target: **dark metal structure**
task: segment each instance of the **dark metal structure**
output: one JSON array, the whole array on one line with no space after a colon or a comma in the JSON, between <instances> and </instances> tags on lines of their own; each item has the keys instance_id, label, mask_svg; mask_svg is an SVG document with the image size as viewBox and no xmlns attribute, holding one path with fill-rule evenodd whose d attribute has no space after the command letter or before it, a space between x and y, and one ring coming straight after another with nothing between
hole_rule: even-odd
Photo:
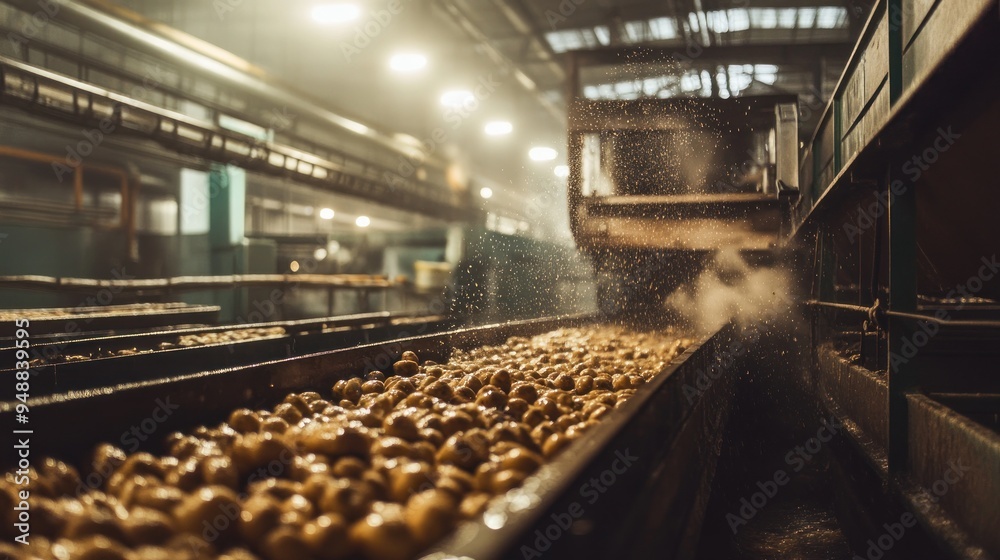
<instances>
[{"instance_id":1,"label":"dark metal structure","mask_svg":"<svg viewBox=\"0 0 1000 560\"><path fill-rule=\"evenodd\" d=\"M869 481L852 495L855 505L872 501L865 495L880 486L903 511L913 511L936 543L954 557L990 558L1000 554L996 530L1000 518L996 502L1000 486L1000 438L997 434L1000 386L995 369L1000 322L996 302L1000 289L992 267L1000 235L994 213L1000 206L994 164L986 152L997 145L1000 122L996 93L1000 71L995 59L980 56L1000 49L1000 16L995 2L939 2L934 5L892 0L878 2L815 134L807 144L801 162L802 194L789 244L805 248L813 328L814 382L825 406L848 422L853 448L840 455L852 479ZM942 492L941 481L955 463L969 466L971 475Z\"/></svg>"},{"instance_id":2,"label":"dark metal structure","mask_svg":"<svg viewBox=\"0 0 1000 560\"><path fill-rule=\"evenodd\" d=\"M374 164L343 154L334 157L317 155L291 146L262 140L175 112L162 109L92 85L5 57L0 57L0 102L81 125L116 130L151 140L170 150L271 175L292 178L303 183L367 198L373 198L390 206L419 210L428 214L454 219L467 216L464 201L446 188L399 175L392 166Z\"/></svg>"},{"instance_id":3,"label":"dark metal structure","mask_svg":"<svg viewBox=\"0 0 1000 560\"><path fill-rule=\"evenodd\" d=\"M798 108L796 96L758 96L727 99L653 98L610 100L587 99L582 92L582 77L596 66L629 68L633 72L652 65L668 72L678 61L669 49L622 48L568 53L569 108L568 125L569 180L568 195L572 232L579 247L593 259L596 270L607 277L598 300L603 310L619 312L657 303L681 284L692 280L706 259L725 247L764 261L773 256L790 221L790 205L797 197Z\"/></svg>"},{"instance_id":4,"label":"dark metal structure","mask_svg":"<svg viewBox=\"0 0 1000 560\"><path fill-rule=\"evenodd\" d=\"M1000 49L1000 15L994 2L923 4L890 0L877 2L816 130L805 146L794 181L787 180L769 196L694 174L670 173L671 166L689 164L704 153L715 173L726 166L714 157L721 142L698 141L698 134L727 103L734 109L721 121L752 130L762 125L751 105L755 98L707 101L695 99L588 100L581 95L582 63L625 66L652 62L668 68L680 62L669 50L615 49L569 55L570 208L575 239L594 257L596 270L612 275L603 308L634 313L636 300L646 309L683 280L670 281L671 273L689 280L699 267L698 254L724 248L769 250L799 273L812 330L812 386L823 405L848 427L850 445L839 446L836 455L847 508L869 534L911 510L940 556L988 558L1000 553L995 527L1000 523L1000 439L997 435L1000 387L995 367L1000 326L996 256L998 193L994 159L986 153L998 144L998 61L979 56ZM943 477L954 478L955 464L969 465L976 474L941 491ZM645 130L682 130L665 143ZM707 194L705 185L729 185L727 194ZM798 135L792 134L784 153L798 154ZM955 84L976 84L957 91Z\"/></svg>"}]
</instances>

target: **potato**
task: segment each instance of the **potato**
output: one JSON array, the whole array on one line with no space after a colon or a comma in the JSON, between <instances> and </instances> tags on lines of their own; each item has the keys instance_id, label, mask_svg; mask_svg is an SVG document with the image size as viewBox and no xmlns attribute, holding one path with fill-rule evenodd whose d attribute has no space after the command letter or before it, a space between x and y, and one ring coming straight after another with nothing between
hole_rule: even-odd
<instances>
[{"instance_id":1,"label":"potato","mask_svg":"<svg viewBox=\"0 0 1000 560\"><path fill-rule=\"evenodd\" d=\"M402 507L397 504L390 504L382 503L373 507L373 511L351 527L349 533L351 541L357 545L367 557L388 560L405 560L409 558L416 552L419 545L405 519Z\"/></svg>"},{"instance_id":2,"label":"potato","mask_svg":"<svg viewBox=\"0 0 1000 560\"><path fill-rule=\"evenodd\" d=\"M401 356L401 360L407 361L411 361L415 363L419 363L418 357L416 353L412 351L404 351Z\"/></svg>"},{"instance_id":3,"label":"potato","mask_svg":"<svg viewBox=\"0 0 1000 560\"><path fill-rule=\"evenodd\" d=\"M633 333L620 327L566 328L530 338L512 337L504 344L454 352L448 364L420 363L415 352L404 352L388 378L377 370L332 385L329 400L313 391L289 394L271 410L236 409L225 423L167 436L168 457L157 457L145 452L129 454L109 444L96 447L82 479L69 464L43 458L32 474L34 534L28 553L41 557L54 550L58 557L143 560L249 560L257 558L408 558L446 535L460 519L481 516L492 496L513 490L627 400L690 343L662 333ZM0 483L0 510L15 503L10 473Z\"/></svg>"},{"instance_id":4,"label":"potato","mask_svg":"<svg viewBox=\"0 0 1000 560\"><path fill-rule=\"evenodd\" d=\"M444 491L432 489L413 495L407 503L405 514L406 523L417 542L420 546L429 546L447 534L453 527L457 517L457 503L455 497Z\"/></svg>"},{"instance_id":5,"label":"potato","mask_svg":"<svg viewBox=\"0 0 1000 560\"><path fill-rule=\"evenodd\" d=\"M175 525L179 531L195 535L200 535L216 533L221 540L236 534L237 521L241 515L241 507L237 496L231 489L219 486L203 487L193 494L185 497L175 508L173 514Z\"/></svg>"},{"instance_id":6,"label":"potato","mask_svg":"<svg viewBox=\"0 0 1000 560\"><path fill-rule=\"evenodd\" d=\"M384 433L389 436L411 441L416 441L419 437L417 424L413 417L415 416L416 410L408 408L391 413L387 416L383 424Z\"/></svg>"},{"instance_id":7,"label":"potato","mask_svg":"<svg viewBox=\"0 0 1000 560\"><path fill-rule=\"evenodd\" d=\"M372 497L369 492L365 492L365 487L344 479L337 479L328 487L319 504L321 511L328 514L336 514L350 521L357 519L366 513L370 505Z\"/></svg>"},{"instance_id":8,"label":"potato","mask_svg":"<svg viewBox=\"0 0 1000 560\"><path fill-rule=\"evenodd\" d=\"M411 377L415 375L419 372L419 365L414 361L404 359L393 363L393 371L395 375L403 377Z\"/></svg>"},{"instance_id":9,"label":"potato","mask_svg":"<svg viewBox=\"0 0 1000 560\"><path fill-rule=\"evenodd\" d=\"M174 522L168 515L154 509L137 507L131 510L121 524L126 541L133 546L160 544L166 542L175 532Z\"/></svg>"},{"instance_id":10,"label":"potato","mask_svg":"<svg viewBox=\"0 0 1000 560\"><path fill-rule=\"evenodd\" d=\"M260 549L266 559L271 560L308 560L311 556L311 551L300 530L294 527L280 526L268 533L261 544Z\"/></svg>"},{"instance_id":11,"label":"potato","mask_svg":"<svg viewBox=\"0 0 1000 560\"><path fill-rule=\"evenodd\" d=\"M348 528L346 520L341 516L334 514L326 514L320 516L304 525L301 530L301 538L313 556L322 560L338 560L350 557L355 551L353 544L348 537Z\"/></svg>"}]
</instances>

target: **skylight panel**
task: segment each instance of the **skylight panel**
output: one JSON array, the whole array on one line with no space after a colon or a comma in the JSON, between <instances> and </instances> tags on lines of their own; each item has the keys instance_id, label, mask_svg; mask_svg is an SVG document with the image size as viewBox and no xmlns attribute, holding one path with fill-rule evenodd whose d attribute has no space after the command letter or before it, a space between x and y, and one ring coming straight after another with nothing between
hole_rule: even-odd
<instances>
[{"instance_id":1,"label":"skylight panel","mask_svg":"<svg viewBox=\"0 0 1000 560\"><path fill-rule=\"evenodd\" d=\"M594 48L601 44L605 44L600 41L594 30L588 29L583 30L564 30L548 32L545 36L553 50L559 53L584 48Z\"/></svg>"},{"instance_id":2,"label":"skylight panel","mask_svg":"<svg viewBox=\"0 0 1000 560\"><path fill-rule=\"evenodd\" d=\"M697 73L691 72L693 73L686 73L681 79L681 91L688 92L696 91L702 88L700 77Z\"/></svg>"},{"instance_id":3,"label":"skylight panel","mask_svg":"<svg viewBox=\"0 0 1000 560\"><path fill-rule=\"evenodd\" d=\"M718 72L716 79L719 84L720 92L720 97L725 98L729 98L729 90L728 77L725 72Z\"/></svg>"},{"instance_id":4,"label":"skylight panel","mask_svg":"<svg viewBox=\"0 0 1000 560\"><path fill-rule=\"evenodd\" d=\"M726 14L728 17L728 31L742 31L750 28L750 15L748 10L744 8L736 8L727 10Z\"/></svg>"},{"instance_id":5,"label":"skylight panel","mask_svg":"<svg viewBox=\"0 0 1000 560\"><path fill-rule=\"evenodd\" d=\"M610 31L608 27L603 25L594 27L594 33L597 39L600 44L606 46L610 44Z\"/></svg>"},{"instance_id":6,"label":"skylight panel","mask_svg":"<svg viewBox=\"0 0 1000 560\"><path fill-rule=\"evenodd\" d=\"M678 37L677 29L673 19L664 17L649 20L648 25L651 35L654 40L665 40L674 39Z\"/></svg>"},{"instance_id":7,"label":"skylight panel","mask_svg":"<svg viewBox=\"0 0 1000 560\"><path fill-rule=\"evenodd\" d=\"M646 34L645 30L647 25L645 21L630 21L625 23L625 33L629 42L634 43L638 43L643 41Z\"/></svg>"},{"instance_id":8,"label":"skylight panel","mask_svg":"<svg viewBox=\"0 0 1000 560\"><path fill-rule=\"evenodd\" d=\"M790 29L796 27L797 9L792 8L778 10L777 22L778 20L778 27L786 29Z\"/></svg>"},{"instance_id":9,"label":"skylight panel","mask_svg":"<svg viewBox=\"0 0 1000 560\"><path fill-rule=\"evenodd\" d=\"M772 8L752 8L750 11L750 16L751 26L755 28L772 29L777 26L777 10Z\"/></svg>"},{"instance_id":10,"label":"skylight panel","mask_svg":"<svg viewBox=\"0 0 1000 560\"><path fill-rule=\"evenodd\" d=\"M817 10L814 8L800 8L798 11L798 18L797 27L805 29L812 28L815 24Z\"/></svg>"},{"instance_id":11,"label":"skylight panel","mask_svg":"<svg viewBox=\"0 0 1000 560\"><path fill-rule=\"evenodd\" d=\"M846 22L846 9L838 7L824 7L817 10L816 27L826 29L831 29L843 27Z\"/></svg>"},{"instance_id":12,"label":"skylight panel","mask_svg":"<svg viewBox=\"0 0 1000 560\"><path fill-rule=\"evenodd\" d=\"M702 70L701 75L701 85L702 83L701 94L702 96L707 97L711 96L711 76L707 70Z\"/></svg>"},{"instance_id":13,"label":"skylight panel","mask_svg":"<svg viewBox=\"0 0 1000 560\"><path fill-rule=\"evenodd\" d=\"M711 11L706 13L706 20L708 29L716 33L725 33L729 31L729 22L725 11Z\"/></svg>"},{"instance_id":14,"label":"skylight panel","mask_svg":"<svg viewBox=\"0 0 1000 560\"><path fill-rule=\"evenodd\" d=\"M690 26L690 30L694 32L700 32L700 27L699 22L696 14L692 12L688 14L688 21Z\"/></svg>"}]
</instances>

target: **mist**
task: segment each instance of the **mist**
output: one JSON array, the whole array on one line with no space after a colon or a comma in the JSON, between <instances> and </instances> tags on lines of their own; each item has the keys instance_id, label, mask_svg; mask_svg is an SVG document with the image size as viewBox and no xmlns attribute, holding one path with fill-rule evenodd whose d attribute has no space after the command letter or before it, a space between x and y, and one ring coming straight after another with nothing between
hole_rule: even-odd
<instances>
[{"instance_id":1,"label":"mist","mask_svg":"<svg viewBox=\"0 0 1000 560\"><path fill-rule=\"evenodd\" d=\"M699 332L708 332L731 320L742 329L752 325L785 325L793 321L792 279L786 271L777 268L755 267L746 262L736 249L726 249L716 253L705 269L694 282L677 290L666 299L666 305L686 323Z\"/></svg>"}]
</instances>

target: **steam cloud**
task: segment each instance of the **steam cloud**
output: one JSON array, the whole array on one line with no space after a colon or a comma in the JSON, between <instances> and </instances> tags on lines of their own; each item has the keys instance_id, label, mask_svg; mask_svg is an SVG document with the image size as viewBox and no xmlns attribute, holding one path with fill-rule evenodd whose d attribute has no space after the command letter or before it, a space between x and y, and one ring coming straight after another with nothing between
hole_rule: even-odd
<instances>
[{"instance_id":1,"label":"steam cloud","mask_svg":"<svg viewBox=\"0 0 1000 560\"><path fill-rule=\"evenodd\" d=\"M751 325L770 324L783 324L792 320L793 302L790 276L784 271L776 268L752 267L740 255L736 249L726 249L718 252L706 268L693 283L676 291L667 298L666 304L686 322L700 331L706 332L714 329L731 320L743 329Z\"/></svg>"}]
</instances>

